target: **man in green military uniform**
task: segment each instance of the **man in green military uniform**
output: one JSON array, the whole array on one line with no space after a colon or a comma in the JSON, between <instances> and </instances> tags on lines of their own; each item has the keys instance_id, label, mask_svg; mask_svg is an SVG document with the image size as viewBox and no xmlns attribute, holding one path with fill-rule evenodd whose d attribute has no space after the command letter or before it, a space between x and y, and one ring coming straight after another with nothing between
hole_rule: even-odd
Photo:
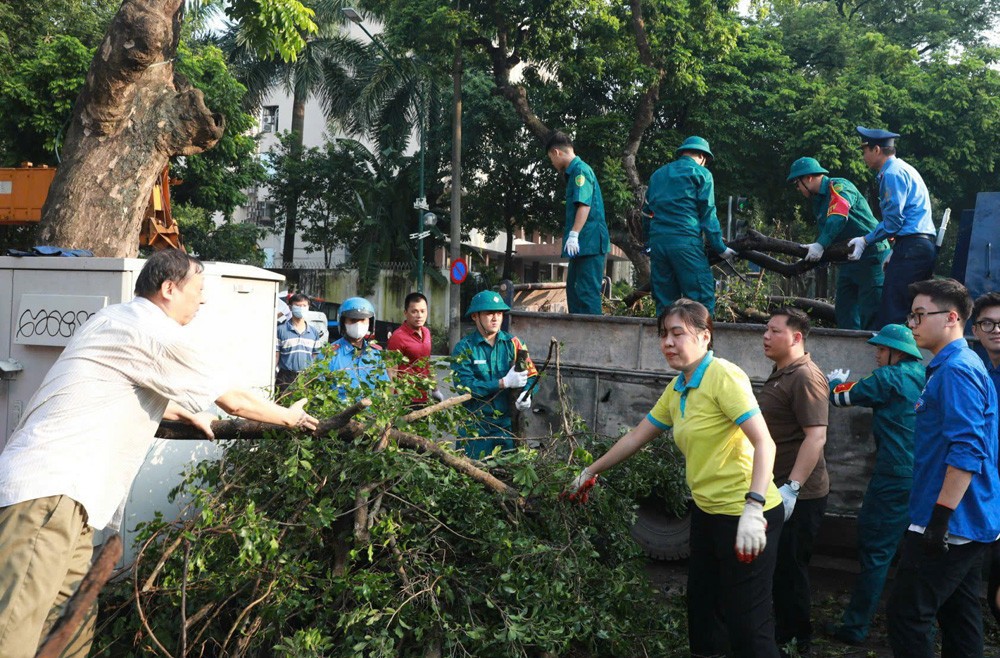
<instances>
[{"instance_id":1,"label":"man in green military uniform","mask_svg":"<svg viewBox=\"0 0 1000 658\"><path fill-rule=\"evenodd\" d=\"M463 405L478 418L476 432L480 438L461 441L467 456L477 458L482 454L490 454L498 446L504 450L514 449L509 389L520 389L528 386L538 374L530 357L526 358L523 370L519 370L516 363L518 349L527 352L526 346L515 336L501 330L503 313L511 309L494 291L482 291L474 296L466 315L472 319L477 329L458 342L452 353L452 369L459 384L469 390L473 397ZM531 408L531 396L522 391L513 402L518 409L523 411Z\"/></svg>"},{"instance_id":2,"label":"man in green military uniform","mask_svg":"<svg viewBox=\"0 0 1000 658\"><path fill-rule=\"evenodd\" d=\"M842 616L840 624L827 629L834 637L850 644L859 644L867 637L872 619L876 611L890 565L899 543L909 525L908 503L912 484L915 416L915 404L925 385L925 369L921 361L922 356L908 327L890 323L867 342L876 346L876 369L868 376L856 382L848 381L850 371L836 370L827 375L830 387L830 400L835 407L865 406L873 409L872 430L876 448L875 466L857 521L860 572L849 604Z\"/></svg>"},{"instance_id":3,"label":"man in green military uniform","mask_svg":"<svg viewBox=\"0 0 1000 658\"><path fill-rule=\"evenodd\" d=\"M826 176L829 172L813 157L801 157L792 164L787 178L812 205L811 209L819 227L819 235L813 243L801 246L808 248L807 261L818 261L832 243L866 235L872 231L878 223L864 197L849 180ZM847 329L875 329L876 317L880 306L884 279L883 264L889 247L884 239L867 246L858 260L840 264L836 292L835 312L837 327Z\"/></svg>"},{"instance_id":4,"label":"man in green military uniform","mask_svg":"<svg viewBox=\"0 0 1000 658\"><path fill-rule=\"evenodd\" d=\"M604 274L606 255L610 247L610 243L601 190L593 170L575 153L572 141L564 133L556 131L546 141L546 151L554 168L565 175L567 182L565 198L565 220L562 257L569 259L568 275L566 289L568 309L570 313L602 315L601 285Z\"/></svg>"},{"instance_id":5,"label":"man in green military uniform","mask_svg":"<svg viewBox=\"0 0 1000 658\"><path fill-rule=\"evenodd\" d=\"M706 140L695 135L686 139L676 151L679 157L674 161L658 169L651 177L642 213L647 217L645 231L651 262L651 285L658 316L679 298L684 297L700 302L713 314L715 303L715 283L705 251L706 239L710 248L726 260L731 260L737 253L724 244L716 212L713 176L705 165L714 157Z\"/></svg>"}]
</instances>

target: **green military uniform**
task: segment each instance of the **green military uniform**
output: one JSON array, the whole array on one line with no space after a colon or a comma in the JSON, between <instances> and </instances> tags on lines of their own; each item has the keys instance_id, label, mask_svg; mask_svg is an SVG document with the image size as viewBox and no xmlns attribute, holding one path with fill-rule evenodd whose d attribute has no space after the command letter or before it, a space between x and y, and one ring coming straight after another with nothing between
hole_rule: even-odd
<instances>
[{"instance_id":1,"label":"green military uniform","mask_svg":"<svg viewBox=\"0 0 1000 658\"><path fill-rule=\"evenodd\" d=\"M604 274L606 255L610 247L609 234L606 221L602 193L594 172L578 155L570 163L565 172L567 183L565 198L565 220L562 257L570 259L566 291L569 313L602 315L601 285ZM590 207L589 215L578 237L580 249L578 254L570 258L564 248L574 224L578 204Z\"/></svg>"},{"instance_id":2,"label":"green military uniform","mask_svg":"<svg viewBox=\"0 0 1000 658\"><path fill-rule=\"evenodd\" d=\"M873 329L881 302L884 274L882 265L889 247L883 239L868 246L858 261L843 263L838 266L835 314L838 327L848 329ZM816 241L826 249L835 242L846 241L852 238L866 235L875 228L877 222L866 199L850 181L842 178L824 177L818 194L812 198L812 209L819 225L820 233Z\"/></svg>"},{"instance_id":3,"label":"green military uniform","mask_svg":"<svg viewBox=\"0 0 1000 658\"><path fill-rule=\"evenodd\" d=\"M925 368L918 359L920 354L909 330L901 325L890 324L868 342L905 351L915 358L906 358L898 363L877 368L872 374L856 382L830 381L830 400L836 407L863 406L873 408L872 430L876 448L875 466L858 519L859 558L861 569L849 604L843 614L837 635L850 641L861 642L867 637L871 621L876 611L889 568L899 542L909 525L908 501L912 483L915 412L914 405L925 385Z\"/></svg>"},{"instance_id":4,"label":"green military uniform","mask_svg":"<svg viewBox=\"0 0 1000 658\"><path fill-rule=\"evenodd\" d=\"M657 170L651 177L643 209L647 218L646 237L651 259L651 283L658 316L678 298L684 297L700 302L713 314L715 304L715 283L705 252L705 239L714 252L721 254L726 250L716 212L713 177L710 171L690 157L683 156ZM700 150L711 156L707 143L699 138L689 138L678 150Z\"/></svg>"}]
</instances>

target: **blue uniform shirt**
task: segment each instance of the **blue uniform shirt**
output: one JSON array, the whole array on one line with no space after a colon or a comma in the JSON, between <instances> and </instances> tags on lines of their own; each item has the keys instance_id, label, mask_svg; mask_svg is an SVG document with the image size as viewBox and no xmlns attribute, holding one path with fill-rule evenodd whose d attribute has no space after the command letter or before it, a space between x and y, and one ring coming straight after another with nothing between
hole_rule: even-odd
<instances>
[{"instance_id":1,"label":"blue uniform shirt","mask_svg":"<svg viewBox=\"0 0 1000 658\"><path fill-rule=\"evenodd\" d=\"M565 172L567 183L565 199L565 212L566 216L564 228L562 258L568 258L564 245L574 224L578 204L590 207L590 212L578 238L580 250L577 256L585 256L605 254L609 251L610 243L601 190L592 168L577 156L570 163Z\"/></svg>"},{"instance_id":2,"label":"blue uniform shirt","mask_svg":"<svg viewBox=\"0 0 1000 658\"><path fill-rule=\"evenodd\" d=\"M714 180L710 171L688 156L682 156L658 169L651 177L643 208L644 215L650 215L646 238L649 244L661 242L675 244L679 241L701 244L705 239L716 254L722 254L726 248L723 242L715 205Z\"/></svg>"},{"instance_id":3,"label":"blue uniform shirt","mask_svg":"<svg viewBox=\"0 0 1000 658\"><path fill-rule=\"evenodd\" d=\"M1000 475L998 471L998 427L997 392L987 373L982 361L963 339L957 339L941 350L927 366L928 380L915 406L914 460L913 485L910 502L910 519L913 524L926 527L943 484L946 468L950 466L972 473L972 479L967 491L951 517L948 530L951 535L981 542L993 542L1000 533Z\"/></svg>"},{"instance_id":4,"label":"blue uniform shirt","mask_svg":"<svg viewBox=\"0 0 1000 658\"><path fill-rule=\"evenodd\" d=\"M900 237L919 234L932 236L936 234L931 212L930 196L922 178L915 168L895 156L889 156L878 175L880 186L880 204L882 219L865 238L868 244L889 237Z\"/></svg>"},{"instance_id":5,"label":"blue uniform shirt","mask_svg":"<svg viewBox=\"0 0 1000 658\"><path fill-rule=\"evenodd\" d=\"M330 345L331 358L329 367L330 371L344 371L348 373L351 381L349 389L355 390L361 387L370 388L378 381L389 381L389 375L382 358L380 347L369 341L364 341L361 348L356 348L347 339L342 337ZM342 400L348 398L348 389L344 387L339 387L338 392Z\"/></svg>"},{"instance_id":6,"label":"blue uniform shirt","mask_svg":"<svg viewBox=\"0 0 1000 658\"><path fill-rule=\"evenodd\" d=\"M277 325L277 337L278 369L288 371L299 372L306 369L315 361L320 349L320 337L317 330L306 322L303 333L296 332L291 320Z\"/></svg>"},{"instance_id":7,"label":"blue uniform shirt","mask_svg":"<svg viewBox=\"0 0 1000 658\"><path fill-rule=\"evenodd\" d=\"M1000 398L1000 367L994 367L988 356L983 355L983 362L989 376L998 394Z\"/></svg>"}]
</instances>

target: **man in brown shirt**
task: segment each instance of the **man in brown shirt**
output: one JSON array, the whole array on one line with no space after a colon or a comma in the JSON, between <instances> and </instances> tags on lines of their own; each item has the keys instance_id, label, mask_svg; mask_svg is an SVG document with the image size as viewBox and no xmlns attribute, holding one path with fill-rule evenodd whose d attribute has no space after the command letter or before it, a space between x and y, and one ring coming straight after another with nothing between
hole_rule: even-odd
<instances>
[{"instance_id":1,"label":"man in brown shirt","mask_svg":"<svg viewBox=\"0 0 1000 658\"><path fill-rule=\"evenodd\" d=\"M785 504L785 523L780 538L773 584L777 644L782 648L794 641L799 656L809 655L811 643L809 563L814 543L826 506L829 489L829 481L823 453L828 422L828 387L826 378L805 350L805 341L810 329L808 317L799 310L784 308L775 312L769 320L764 336L764 354L774 362L774 369L757 397L762 414L777 447L774 469L774 479Z\"/></svg>"}]
</instances>

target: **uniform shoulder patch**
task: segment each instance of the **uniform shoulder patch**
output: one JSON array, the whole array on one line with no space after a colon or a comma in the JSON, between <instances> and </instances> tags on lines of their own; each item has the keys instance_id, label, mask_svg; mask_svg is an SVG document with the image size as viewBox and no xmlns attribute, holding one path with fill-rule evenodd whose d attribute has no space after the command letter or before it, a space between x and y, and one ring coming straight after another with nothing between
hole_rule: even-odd
<instances>
[{"instance_id":1,"label":"uniform shoulder patch","mask_svg":"<svg viewBox=\"0 0 1000 658\"><path fill-rule=\"evenodd\" d=\"M833 393L841 393L849 391L855 386L856 382L846 382L839 384L833 389Z\"/></svg>"},{"instance_id":2,"label":"uniform shoulder patch","mask_svg":"<svg viewBox=\"0 0 1000 658\"><path fill-rule=\"evenodd\" d=\"M582 174L578 174L575 178L575 182L576 186L581 187L586 183L586 177Z\"/></svg>"},{"instance_id":3,"label":"uniform shoulder patch","mask_svg":"<svg viewBox=\"0 0 1000 658\"><path fill-rule=\"evenodd\" d=\"M340 345L340 344L336 342L331 344L330 343L329 349L333 352L335 353L339 351Z\"/></svg>"},{"instance_id":4,"label":"uniform shoulder patch","mask_svg":"<svg viewBox=\"0 0 1000 658\"><path fill-rule=\"evenodd\" d=\"M844 186L833 185L831 189L830 199L827 216L840 216L847 217L851 208L851 203L845 197L840 194Z\"/></svg>"}]
</instances>

